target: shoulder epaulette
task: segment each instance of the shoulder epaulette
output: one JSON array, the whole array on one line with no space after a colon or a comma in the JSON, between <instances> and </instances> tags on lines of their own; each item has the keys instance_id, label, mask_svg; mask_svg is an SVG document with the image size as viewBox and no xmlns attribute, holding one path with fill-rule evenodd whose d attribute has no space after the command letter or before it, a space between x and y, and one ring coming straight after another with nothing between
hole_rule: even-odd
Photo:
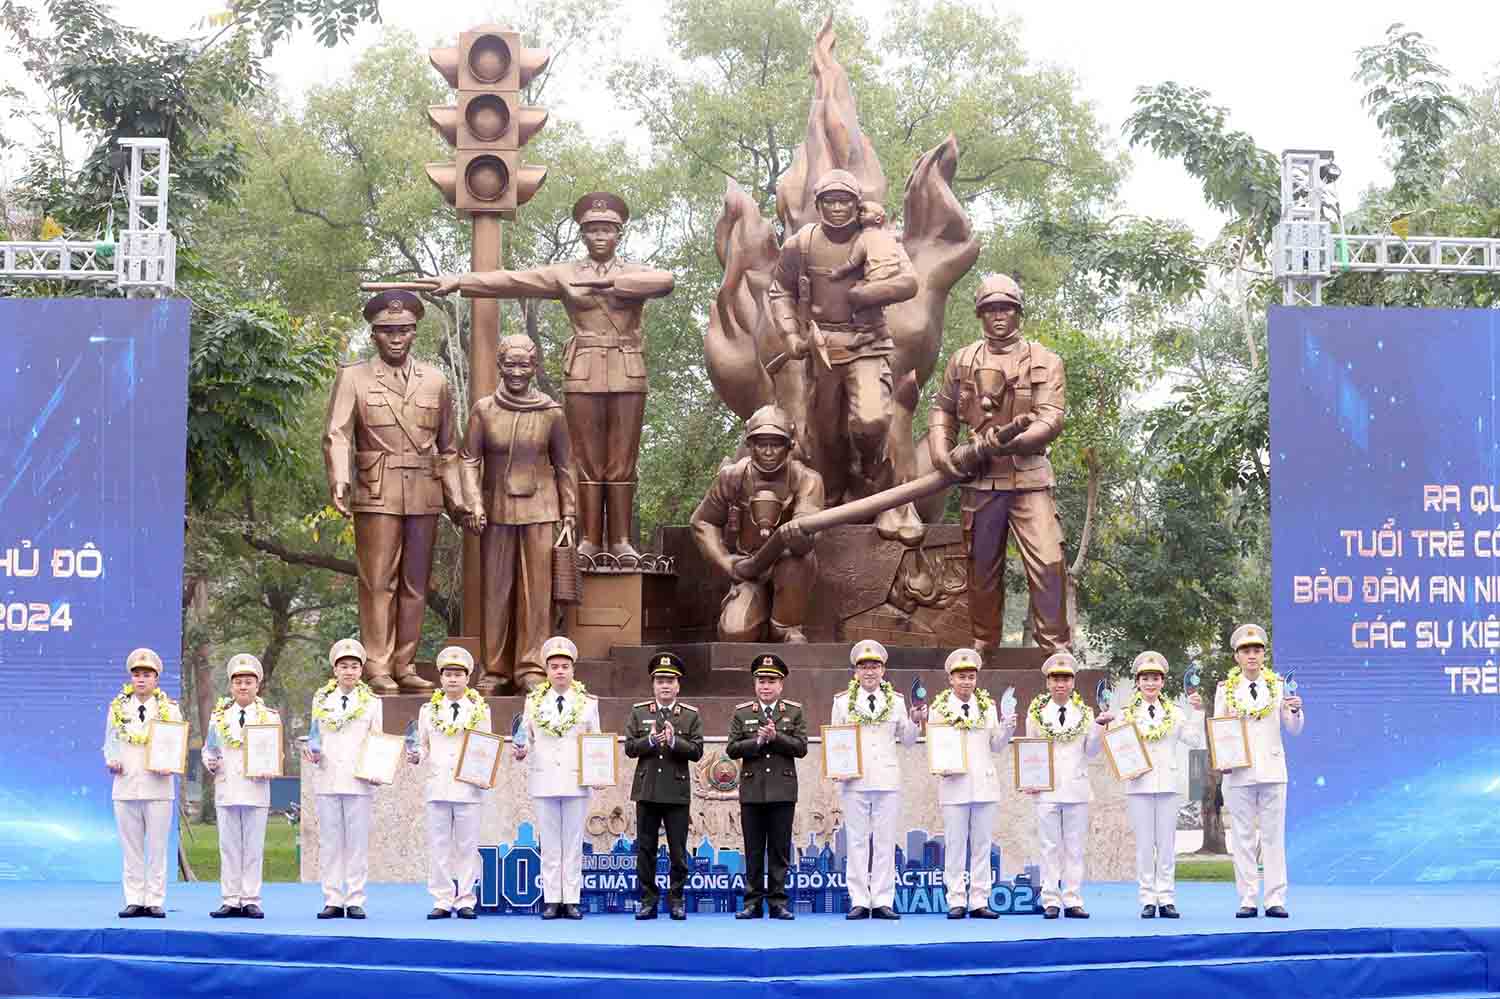
<instances>
[{"instance_id":1,"label":"shoulder epaulette","mask_svg":"<svg viewBox=\"0 0 1500 999\"><path fill-rule=\"evenodd\" d=\"M755 702L752 700L748 700L735 706L735 711L753 706Z\"/></svg>"},{"instance_id":2,"label":"shoulder epaulette","mask_svg":"<svg viewBox=\"0 0 1500 999\"><path fill-rule=\"evenodd\" d=\"M649 706L654 703L652 700L643 700L643 701L635 703L631 706L634 708L640 708Z\"/></svg>"},{"instance_id":3,"label":"shoulder epaulette","mask_svg":"<svg viewBox=\"0 0 1500 999\"><path fill-rule=\"evenodd\" d=\"M679 706L685 709L690 710L696 713L700 713L698 708L695 706L681 701L677 702Z\"/></svg>"},{"instance_id":4,"label":"shoulder epaulette","mask_svg":"<svg viewBox=\"0 0 1500 999\"><path fill-rule=\"evenodd\" d=\"M804 706L799 702L789 699L783 699L784 703L800 709Z\"/></svg>"}]
</instances>

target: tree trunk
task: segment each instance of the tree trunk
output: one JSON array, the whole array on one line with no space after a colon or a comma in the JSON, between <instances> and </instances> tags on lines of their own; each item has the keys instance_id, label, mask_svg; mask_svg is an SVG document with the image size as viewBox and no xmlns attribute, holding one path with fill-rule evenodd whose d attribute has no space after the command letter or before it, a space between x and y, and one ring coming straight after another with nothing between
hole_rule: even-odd
<instances>
[{"instance_id":1,"label":"tree trunk","mask_svg":"<svg viewBox=\"0 0 1500 999\"><path fill-rule=\"evenodd\" d=\"M1201 824L1203 832L1203 842L1197 853L1221 855L1228 853L1227 841L1218 801L1221 784L1221 775L1209 769L1205 774L1200 802Z\"/></svg>"}]
</instances>

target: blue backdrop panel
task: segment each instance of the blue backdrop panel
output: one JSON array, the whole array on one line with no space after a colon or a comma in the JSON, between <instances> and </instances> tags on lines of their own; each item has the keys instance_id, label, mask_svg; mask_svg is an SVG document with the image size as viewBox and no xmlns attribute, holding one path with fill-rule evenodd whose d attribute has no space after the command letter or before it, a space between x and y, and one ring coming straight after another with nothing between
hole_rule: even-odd
<instances>
[{"instance_id":1,"label":"blue backdrop panel","mask_svg":"<svg viewBox=\"0 0 1500 999\"><path fill-rule=\"evenodd\" d=\"M0 768L0 878L116 880L120 859L102 754L106 702L124 683L123 657L134 646L157 648L167 665L162 685L175 697L180 692L180 636L185 466L185 427L189 304L181 300L0 299L0 329L5 330L6 356L0 367L0 679L0 731L5 731L5 767Z\"/></svg>"},{"instance_id":2,"label":"blue backdrop panel","mask_svg":"<svg viewBox=\"0 0 1500 999\"><path fill-rule=\"evenodd\" d=\"M1305 735L1288 743L1291 771L1288 844L1292 879L1353 883L1492 880L1500 877L1500 749L1495 740L1500 711L1495 662L1500 640L1500 479L1495 376L1500 355L1500 313L1478 310L1276 309L1270 321L1274 664L1282 673L1294 668L1309 717Z\"/></svg>"}]
</instances>

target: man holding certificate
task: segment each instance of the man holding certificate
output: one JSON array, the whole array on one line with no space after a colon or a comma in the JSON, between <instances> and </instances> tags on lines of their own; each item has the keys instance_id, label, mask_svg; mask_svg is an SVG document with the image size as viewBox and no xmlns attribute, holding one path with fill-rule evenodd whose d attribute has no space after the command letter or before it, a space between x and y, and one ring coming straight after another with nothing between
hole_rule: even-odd
<instances>
[{"instance_id":1,"label":"man holding certificate","mask_svg":"<svg viewBox=\"0 0 1500 999\"><path fill-rule=\"evenodd\" d=\"M219 699L211 716L204 754L205 767L214 775L214 797L221 862L221 906L209 914L214 918L240 917L258 919L265 917L260 905L265 835L270 803L270 776L256 776L250 762L249 729L253 726L274 726L273 736L278 740L274 751L279 755L280 719L258 696L263 676L262 665L255 656L243 653L232 656L226 667L230 696Z\"/></svg>"},{"instance_id":2,"label":"man holding certificate","mask_svg":"<svg viewBox=\"0 0 1500 999\"><path fill-rule=\"evenodd\" d=\"M1204 723L1201 697L1195 689L1187 697L1188 713L1161 696L1167 673L1167 662L1161 654L1148 650L1135 657L1133 668L1137 691L1127 703L1121 717L1122 724L1135 726L1149 753L1151 770L1125 781L1127 808L1135 839L1138 892L1142 918L1179 918L1175 903L1175 847L1177 816L1188 791L1187 750L1204 748Z\"/></svg>"},{"instance_id":3,"label":"man holding certificate","mask_svg":"<svg viewBox=\"0 0 1500 999\"><path fill-rule=\"evenodd\" d=\"M542 857L543 919L581 919L582 842L591 788L580 783L580 735L600 732L598 701L572 676L578 653L575 644L564 636L555 636L544 641L541 651L548 682L537 684L525 701L524 718L527 745L514 747L516 760L530 759L527 788L536 806Z\"/></svg>"},{"instance_id":4,"label":"man holding certificate","mask_svg":"<svg viewBox=\"0 0 1500 999\"><path fill-rule=\"evenodd\" d=\"M736 919L761 919L763 900L768 902L771 919L794 920L784 880L790 860L793 821L798 794L796 760L808 754L807 729L802 704L780 697L789 668L778 655L764 654L755 657L752 664L756 697L735 706L726 748L729 758L742 761L739 794L745 847L746 885L743 909L736 913Z\"/></svg>"},{"instance_id":5,"label":"man holding certificate","mask_svg":"<svg viewBox=\"0 0 1500 999\"><path fill-rule=\"evenodd\" d=\"M1224 772L1223 794L1230 811L1233 835L1231 846L1240 905L1235 915L1240 918L1256 917L1263 871L1265 915L1275 918L1286 918L1287 873L1284 841L1287 773L1282 740L1282 725L1293 735L1302 733L1305 723L1300 696L1284 694L1280 677L1265 664L1266 632L1257 624L1243 624L1230 636L1236 663L1215 693L1215 717L1236 716L1245 719L1250 764ZM1255 849L1257 827L1260 847L1259 871Z\"/></svg>"},{"instance_id":6,"label":"man holding certificate","mask_svg":"<svg viewBox=\"0 0 1500 999\"><path fill-rule=\"evenodd\" d=\"M123 886L126 905L119 913L120 918L150 917L164 918L167 846L171 828L175 790L173 773L148 770L148 742L154 722L183 723L180 707L158 687L162 663L158 653L148 648L138 648L127 655L126 666L131 679L111 702L107 714L104 753L107 769L114 775L111 796L123 853Z\"/></svg>"},{"instance_id":7,"label":"man holding certificate","mask_svg":"<svg viewBox=\"0 0 1500 999\"><path fill-rule=\"evenodd\" d=\"M1041 852L1041 901L1046 919L1056 919L1060 913L1068 918L1089 918L1081 897L1089 803L1092 797L1086 762L1101 751L1103 727L1116 716L1107 710L1096 718L1074 689L1078 661L1069 652L1056 652L1042 664L1048 692L1038 695L1028 708L1027 738L1044 738L1052 743L1054 783L1051 791L1027 791L1037 799Z\"/></svg>"},{"instance_id":8,"label":"man holding certificate","mask_svg":"<svg viewBox=\"0 0 1500 999\"><path fill-rule=\"evenodd\" d=\"M857 726L860 777L837 778L848 839L847 880L852 908L845 918L855 920L869 918L895 920L900 918L893 907L895 879L895 832L900 810L900 766L895 746L913 746L919 725L908 715L903 697L883 678L888 652L878 641L864 640L854 645L849 657L855 673L846 693L834 699L831 720L832 726ZM918 710L918 719L925 718L925 708Z\"/></svg>"},{"instance_id":9,"label":"man holding certificate","mask_svg":"<svg viewBox=\"0 0 1500 999\"><path fill-rule=\"evenodd\" d=\"M383 734L382 700L361 680L367 653L359 641L348 637L333 644L328 657L334 676L314 694L311 711L314 733L304 751L306 761L316 766L314 773L319 841L319 868L325 905L316 917L365 919L368 854L374 782L355 776L368 737Z\"/></svg>"},{"instance_id":10,"label":"man holding certificate","mask_svg":"<svg viewBox=\"0 0 1500 999\"><path fill-rule=\"evenodd\" d=\"M1000 774L993 754L1004 750L1015 728L1015 716L998 717L994 698L976 687L982 656L974 648L960 648L951 652L944 663L950 686L936 697L930 709L929 741L935 728L947 728L962 733L962 760L945 763L934 759L934 768L940 770L939 801L943 816L945 843L945 877L949 919L998 917L989 904L994 875L991 860L994 822L1001 794Z\"/></svg>"},{"instance_id":11,"label":"man holding certificate","mask_svg":"<svg viewBox=\"0 0 1500 999\"><path fill-rule=\"evenodd\" d=\"M455 778L466 731L492 732L489 707L479 693L467 686L474 667L472 655L461 647L452 646L442 649L435 658L441 686L418 714L418 748L407 755L409 763L429 762L425 791L425 811L428 857L428 887L435 903L427 919L447 919L453 911L461 919L475 919L476 883L480 873L479 834L484 790Z\"/></svg>"},{"instance_id":12,"label":"man holding certificate","mask_svg":"<svg viewBox=\"0 0 1500 999\"><path fill-rule=\"evenodd\" d=\"M637 874L641 895L636 920L656 919L660 892L655 881L659 830L665 825L670 863L668 898L670 916L675 920L685 920L684 888L689 872L686 843L689 824L692 785L688 765L703 757L703 734L698 709L677 700L684 663L680 657L668 651L652 656L649 667L655 697L633 705L625 735L625 754L637 761L631 796L636 803Z\"/></svg>"}]
</instances>

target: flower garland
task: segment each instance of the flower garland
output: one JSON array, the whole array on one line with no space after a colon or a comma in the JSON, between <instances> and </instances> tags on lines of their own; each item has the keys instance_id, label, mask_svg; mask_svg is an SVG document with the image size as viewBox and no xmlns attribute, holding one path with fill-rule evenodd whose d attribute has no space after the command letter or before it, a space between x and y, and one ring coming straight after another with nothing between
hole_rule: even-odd
<instances>
[{"instance_id":1,"label":"flower garland","mask_svg":"<svg viewBox=\"0 0 1500 999\"><path fill-rule=\"evenodd\" d=\"M979 716L965 719L955 712L954 704L955 700L951 688L941 692L934 700L931 706L931 711L935 712L944 723L962 729L976 729L983 725L985 716L993 706L993 700L987 692L981 689L975 691Z\"/></svg>"},{"instance_id":2,"label":"flower garland","mask_svg":"<svg viewBox=\"0 0 1500 999\"><path fill-rule=\"evenodd\" d=\"M571 685L570 689L574 696L570 710L562 718L551 721L541 718L541 708L545 699L553 690L549 684L544 683L538 684L528 696L527 703L532 718L539 727L555 737L562 737L579 721L586 707L586 688L582 682L574 681Z\"/></svg>"},{"instance_id":3,"label":"flower garland","mask_svg":"<svg viewBox=\"0 0 1500 999\"><path fill-rule=\"evenodd\" d=\"M210 725L218 730L221 745L230 748L240 748L243 744L242 740L231 736L226 713L234 704L232 698L228 696L219 698L210 717ZM247 724L267 724L270 720L270 715L262 699L257 696L254 702L247 710L253 709L256 713L252 719L247 720Z\"/></svg>"},{"instance_id":4,"label":"flower garland","mask_svg":"<svg viewBox=\"0 0 1500 999\"><path fill-rule=\"evenodd\" d=\"M1181 717L1181 713L1171 702L1159 699L1156 703L1162 710L1160 719L1152 724L1145 716L1145 701L1141 692L1137 691L1128 702L1123 714L1123 719L1127 722L1137 725L1144 740L1151 742L1159 741L1168 734Z\"/></svg>"},{"instance_id":5,"label":"flower garland","mask_svg":"<svg viewBox=\"0 0 1500 999\"><path fill-rule=\"evenodd\" d=\"M1052 727L1042 716L1042 709L1051 698L1049 693L1040 693L1031 703L1028 713L1048 738L1057 742L1071 742L1079 736L1093 716L1092 711L1084 703L1079 693L1075 690L1066 704L1076 709L1078 720L1066 729L1058 730Z\"/></svg>"},{"instance_id":6,"label":"flower garland","mask_svg":"<svg viewBox=\"0 0 1500 999\"><path fill-rule=\"evenodd\" d=\"M445 719L440 709L447 697L442 690L436 690L428 702L435 725L443 734L450 736L457 735L461 728L456 722ZM486 715L488 710L483 698L476 690L470 688L465 691L462 699L470 704L471 708L468 719L462 729L469 730L475 729L481 716Z\"/></svg>"},{"instance_id":7,"label":"flower garland","mask_svg":"<svg viewBox=\"0 0 1500 999\"><path fill-rule=\"evenodd\" d=\"M895 698L894 688L889 681L881 681L879 688L885 699L884 707L873 716L859 706L857 696L861 688L858 679L851 679L848 688L848 700L847 704L848 714L859 724L879 724L888 720L892 714Z\"/></svg>"},{"instance_id":8,"label":"flower garland","mask_svg":"<svg viewBox=\"0 0 1500 999\"><path fill-rule=\"evenodd\" d=\"M1239 683L1244 679L1241 668L1237 665L1230 669L1226 677L1227 702L1235 714L1261 720L1268 715L1276 703L1280 685L1280 677L1269 667L1262 667L1257 679L1265 683L1268 694L1267 704L1259 709L1253 709L1239 700Z\"/></svg>"},{"instance_id":9,"label":"flower garland","mask_svg":"<svg viewBox=\"0 0 1500 999\"><path fill-rule=\"evenodd\" d=\"M142 725L139 733L133 734L129 731L129 726L139 720L129 716L125 709L134 692L133 684L126 683L120 692L111 703L110 718L111 723L124 741L137 745L144 745L148 737L146 727ZM174 702L158 687L152 695L156 703L156 716L167 721L167 709Z\"/></svg>"},{"instance_id":10,"label":"flower garland","mask_svg":"<svg viewBox=\"0 0 1500 999\"><path fill-rule=\"evenodd\" d=\"M346 724L363 716L373 697L372 689L363 681L358 682L353 692L356 704L346 712L335 713L324 706L325 698L338 688L338 679L331 679L316 692L313 700L312 717L318 722L320 727L332 731L337 731Z\"/></svg>"}]
</instances>

